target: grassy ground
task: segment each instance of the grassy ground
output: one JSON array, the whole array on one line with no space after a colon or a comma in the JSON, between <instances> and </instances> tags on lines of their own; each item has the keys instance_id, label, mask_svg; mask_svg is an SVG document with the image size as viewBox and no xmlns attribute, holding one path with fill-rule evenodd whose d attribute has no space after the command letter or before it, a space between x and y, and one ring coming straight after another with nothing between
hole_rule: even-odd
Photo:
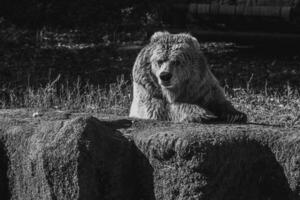
<instances>
[{"instance_id":1,"label":"grassy ground","mask_svg":"<svg viewBox=\"0 0 300 200\"><path fill-rule=\"evenodd\" d=\"M13 30L0 32L3 39L0 42L0 108L13 108L24 107L36 109L52 109L71 110L83 112L100 112L127 115L131 100L131 68L139 49L127 50L119 50L118 45L142 45L147 37L144 33L122 33L107 35L97 34L93 32L65 31L50 31L45 29L33 32L18 30L12 26ZM201 44L210 66L224 87L228 97L232 100L235 106L249 115L249 122L291 127L300 126L300 95L298 89L300 85L300 72L299 68L300 58L293 50L286 51L257 48L246 46L240 46L230 43L205 43Z\"/></svg>"}]
</instances>

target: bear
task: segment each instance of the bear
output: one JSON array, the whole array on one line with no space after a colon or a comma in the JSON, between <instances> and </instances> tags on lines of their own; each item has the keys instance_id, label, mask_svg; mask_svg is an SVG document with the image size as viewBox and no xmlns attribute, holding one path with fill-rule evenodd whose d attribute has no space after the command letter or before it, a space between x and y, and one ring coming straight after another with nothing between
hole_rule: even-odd
<instances>
[{"instance_id":1,"label":"bear","mask_svg":"<svg viewBox=\"0 0 300 200\"><path fill-rule=\"evenodd\" d=\"M159 120L167 121L182 122L217 123L247 123L247 115L235 109L231 102L225 98L225 94L218 81L209 68L206 60L200 48L198 40L190 34L184 33L172 34L166 31L159 31L152 35L150 41L139 53L135 61L132 72L133 84L133 97L130 109L129 117L135 118Z\"/></svg>"}]
</instances>

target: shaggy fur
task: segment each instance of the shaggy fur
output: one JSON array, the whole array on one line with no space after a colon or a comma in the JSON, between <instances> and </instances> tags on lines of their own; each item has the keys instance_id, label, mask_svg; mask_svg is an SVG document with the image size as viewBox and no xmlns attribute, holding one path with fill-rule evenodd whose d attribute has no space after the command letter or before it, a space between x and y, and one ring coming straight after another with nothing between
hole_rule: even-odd
<instances>
[{"instance_id":1,"label":"shaggy fur","mask_svg":"<svg viewBox=\"0 0 300 200\"><path fill-rule=\"evenodd\" d=\"M136 59L133 69L133 100L130 111L130 117L149 119L177 121L200 122L218 122L243 123L247 121L247 115L236 110L226 98L223 91L218 82L208 67L204 56L201 51L197 39L188 34L171 34L167 32L157 32L152 36L149 44L142 49Z\"/></svg>"}]
</instances>

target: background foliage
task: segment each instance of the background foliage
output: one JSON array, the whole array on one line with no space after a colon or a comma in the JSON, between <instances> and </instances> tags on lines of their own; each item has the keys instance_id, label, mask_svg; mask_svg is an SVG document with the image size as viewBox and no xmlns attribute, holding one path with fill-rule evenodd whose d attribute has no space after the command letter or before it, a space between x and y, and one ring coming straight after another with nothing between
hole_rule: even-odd
<instances>
[{"instance_id":1,"label":"background foliage","mask_svg":"<svg viewBox=\"0 0 300 200\"><path fill-rule=\"evenodd\" d=\"M103 25L107 26L108 24L112 25L132 24L139 25L145 22L150 12L154 10L152 5L156 2L155 1L145 0L70 0L62 0L58 1L54 0L47 1L39 0L2 0L0 11L3 17L17 25L28 26L35 28L38 28L43 26L68 27L72 28L96 26Z\"/></svg>"}]
</instances>

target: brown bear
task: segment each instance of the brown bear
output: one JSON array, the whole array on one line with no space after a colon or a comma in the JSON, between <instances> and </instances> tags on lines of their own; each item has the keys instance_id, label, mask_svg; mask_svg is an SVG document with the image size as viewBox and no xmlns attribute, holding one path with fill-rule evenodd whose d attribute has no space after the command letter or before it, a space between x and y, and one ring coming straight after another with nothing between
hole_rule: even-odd
<instances>
[{"instance_id":1,"label":"brown bear","mask_svg":"<svg viewBox=\"0 0 300 200\"><path fill-rule=\"evenodd\" d=\"M230 102L226 98L223 90L217 80L208 67L204 56L200 49L200 45L196 38L187 33L173 34L167 32L155 32L151 38L150 43L143 48L138 55L135 62L132 73L133 79L133 99L130 111L130 117L147 119L166 120L180 122L184 121L191 122L208 122L244 123L248 120L246 114L236 110Z\"/></svg>"}]
</instances>

